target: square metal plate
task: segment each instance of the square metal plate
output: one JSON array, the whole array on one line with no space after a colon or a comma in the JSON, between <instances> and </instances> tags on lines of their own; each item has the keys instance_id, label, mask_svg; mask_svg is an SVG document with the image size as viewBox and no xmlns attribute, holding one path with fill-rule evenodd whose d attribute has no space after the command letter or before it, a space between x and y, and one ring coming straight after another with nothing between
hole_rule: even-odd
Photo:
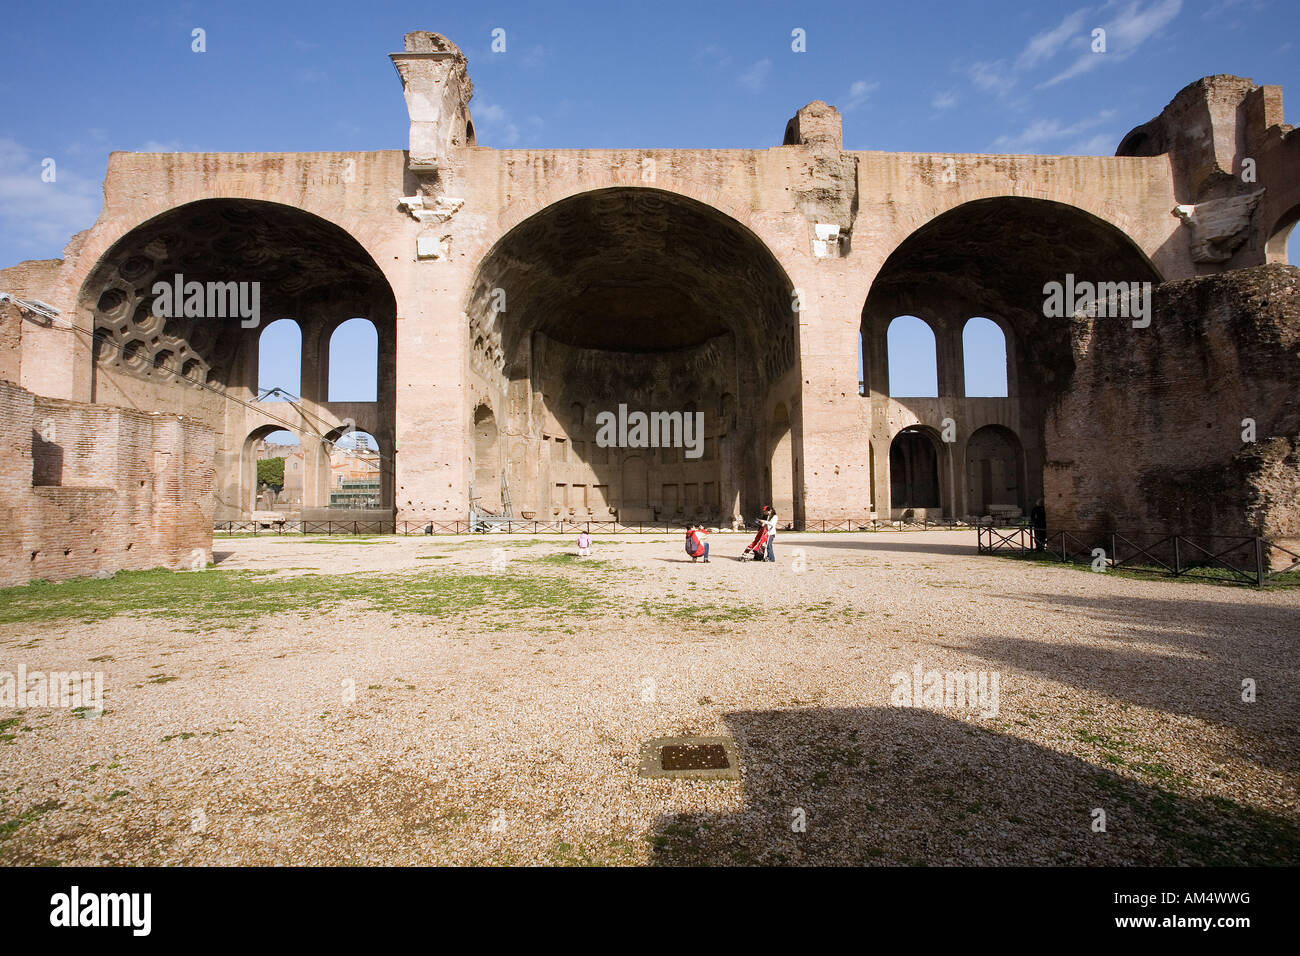
<instances>
[{"instance_id":1,"label":"square metal plate","mask_svg":"<svg viewBox=\"0 0 1300 956\"><path fill-rule=\"evenodd\" d=\"M639 773L643 776L654 778L714 779L737 780L741 778L738 752L733 739L725 737L662 737L643 743Z\"/></svg>"}]
</instances>

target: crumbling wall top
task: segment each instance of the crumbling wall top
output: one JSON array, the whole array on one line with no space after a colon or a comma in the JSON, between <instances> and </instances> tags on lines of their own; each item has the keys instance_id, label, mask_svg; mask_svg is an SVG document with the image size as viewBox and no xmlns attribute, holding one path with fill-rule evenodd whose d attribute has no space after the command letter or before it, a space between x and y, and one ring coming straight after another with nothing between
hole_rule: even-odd
<instances>
[{"instance_id":1,"label":"crumbling wall top","mask_svg":"<svg viewBox=\"0 0 1300 956\"><path fill-rule=\"evenodd\" d=\"M415 31L404 34L404 52L436 53L449 53L464 60L464 55L460 48L445 36L431 31Z\"/></svg>"},{"instance_id":2,"label":"crumbling wall top","mask_svg":"<svg viewBox=\"0 0 1300 956\"><path fill-rule=\"evenodd\" d=\"M805 145L828 151L839 152L842 148L842 119L836 108L819 99L801 108L787 124L783 145Z\"/></svg>"}]
</instances>

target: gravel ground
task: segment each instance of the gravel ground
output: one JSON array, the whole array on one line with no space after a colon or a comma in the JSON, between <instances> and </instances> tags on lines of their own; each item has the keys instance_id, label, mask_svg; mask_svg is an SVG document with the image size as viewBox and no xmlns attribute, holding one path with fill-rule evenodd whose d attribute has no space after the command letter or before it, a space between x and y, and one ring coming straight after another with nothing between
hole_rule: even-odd
<instances>
[{"instance_id":1,"label":"gravel ground","mask_svg":"<svg viewBox=\"0 0 1300 956\"><path fill-rule=\"evenodd\" d=\"M388 610L354 599L204 625L202 608L176 609L176 617L124 613L98 623L0 624L0 670L104 670L105 715L84 720L62 708L0 712L0 864L557 864L800 863L903 864L1300 863L1297 642L1300 638L1300 593L1137 578L975 555L972 531L778 536L776 565L736 562L749 534L714 534L710 564L691 564L675 535L596 537L594 559L579 562L570 537L318 539L260 537L216 540L217 570L268 569L265 579L318 574L501 575L523 595L508 611L487 604L451 615ZM738 742L741 781L650 780L637 774L642 741L668 735L728 735ZM997 707L891 706L891 676L916 669L997 676ZM593 597L570 608L528 605L528 584L561 578ZM1242 701L1242 680L1255 680L1257 700Z\"/></svg>"}]
</instances>

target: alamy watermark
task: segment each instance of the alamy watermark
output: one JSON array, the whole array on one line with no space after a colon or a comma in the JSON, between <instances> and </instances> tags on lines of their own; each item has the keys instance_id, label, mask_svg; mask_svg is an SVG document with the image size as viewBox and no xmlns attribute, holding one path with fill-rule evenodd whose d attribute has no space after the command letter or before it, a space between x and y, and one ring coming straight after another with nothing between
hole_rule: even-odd
<instances>
[{"instance_id":1,"label":"alamy watermark","mask_svg":"<svg viewBox=\"0 0 1300 956\"><path fill-rule=\"evenodd\" d=\"M103 712L103 672L28 671L25 665L19 664L16 674L5 671L0 673L0 708L22 708L66 707L72 709L86 709L88 716L97 716Z\"/></svg>"},{"instance_id":2,"label":"alamy watermark","mask_svg":"<svg viewBox=\"0 0 1300 956\"><path fill-rule=\"evenodd\" d=\"M1072 273L1067 273L1064 282L1050 281L1043 286L1043 316L1049 318L1063 318L1069 316L1097 318L1131 318L1133 328L1147 328L1151 322L1152 283L1148 281L1106 282L1077 281Z\"/></svg>"},{"instance_id":3,"label":"alamy watermark","mask_svg":"<svg viewBox=\"0 0 1300 956\"><path fill-rule=\"evenodd\" d=\"M155 297L152 306L152 314L162 318L239 318L243 328L257 328L260 322L260 282L215 282L185 281L183 274L177 272L171 282L160 280L154 284L151 291Z\"/></svg>"},{"instance_id":4,"label":"alamy watermark","mask_svg":"<svg viewBox=\"0 0 1300 956\"><path fill-rule=\"evenodd\" d=\"M596 442L598 447L643 448L685 448L684 458L697 459L702 456L704 443L704 412L628 412L627 404L619 404L617 413L610 411L599 412L595 419L597 427Z\"/></svg>"},{"instance_id":5,"label":"alamy watermark","mask_svg":"<svg viewBox=\"0 0 1300 956\"><path fill-rule=\"evenodd\" d=\"M981 717L988 718L998 716L1000 672L942 672L938 670L924 671L919 660L910 671L897 671L890 678L891 690L889 699L891 706L933 709L977 709Z\"/></svg>"}]
</instances>

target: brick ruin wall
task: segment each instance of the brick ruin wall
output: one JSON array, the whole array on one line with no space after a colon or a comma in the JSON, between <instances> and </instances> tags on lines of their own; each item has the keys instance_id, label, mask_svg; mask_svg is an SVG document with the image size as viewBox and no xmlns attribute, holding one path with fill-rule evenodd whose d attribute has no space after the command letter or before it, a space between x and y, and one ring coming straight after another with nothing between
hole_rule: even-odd
<instances>
[{"instance_id":1,"label":"brick ruin wall","mask_svg":"<svg viewBox=\"0 0 1300 956\"><path fill-rule=\"evenodd\" d=\"M14 586L41 579L54 580L160 567L188 568L198 556L206 563L211 557L213 519L214 433L209 427L184 417L39 397L8 380L0 380L0 441L5 449L0 468L0 586ZM5 305L0 313L0 329L6 342L21 319L16 309Z\"/></svg>"},{"instance_id":2,"label":"brick ruin wall","mask_svg":"<svg viewBox=\"0 0 1300 956\"><path fill-rule=\"evenodd\" d=\"M1074 331L1075 368L1071 388L1053 408L1046 423L1045 498L1050 525L1095 530L1146 530L1195 535L1259 535L1300 552L1300 328L1300 267L1269 265L1168 282L1154 289L1151 327L1137 330L1128 319L1079 320ZM1247 418L1254 421L1255 441L1243 440Z\"/></svg>"}]
</instances>

